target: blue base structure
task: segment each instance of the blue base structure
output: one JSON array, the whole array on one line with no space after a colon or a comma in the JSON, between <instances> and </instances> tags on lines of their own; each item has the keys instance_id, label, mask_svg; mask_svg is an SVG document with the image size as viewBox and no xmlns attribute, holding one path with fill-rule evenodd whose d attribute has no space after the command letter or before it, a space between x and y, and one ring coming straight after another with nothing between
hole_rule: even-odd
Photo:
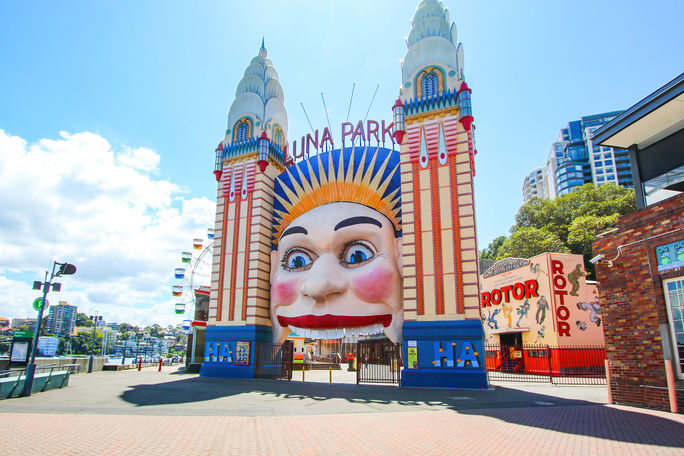
<instances>
[{"instance_id":1,"label":"blue base structure","mask_svg":"<svg viewBox=\"0 0 684 456\"><path fill-rule=\"evenodd\" d=\"M238 378L255 378L255 355L258 342L270 343L272 339L272 331L270 327L260 326L229 326L213 327L207 326L205 334L204 360L200 369L200 376L211 377ZM247 346L249 347L248 351L243 350Z\"/></svg>"},{"instance_id":2,"label":"blue base structure","mask_svg":"<svg viewBox=\"0 0 684 456\"><path fill-rule=\"evenodd\" d=\"M452 321L405 322L403 326L403 351L404 367L401 373L401 387L488 389L484 343L484 331L480 320L461 320Z\"/></svg>"}]
</instances>

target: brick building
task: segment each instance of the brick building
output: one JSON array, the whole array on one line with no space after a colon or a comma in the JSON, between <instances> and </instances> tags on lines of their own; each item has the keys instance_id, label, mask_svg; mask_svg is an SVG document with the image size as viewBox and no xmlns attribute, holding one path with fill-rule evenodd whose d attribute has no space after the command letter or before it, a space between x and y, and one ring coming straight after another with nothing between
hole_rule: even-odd
<instances>
[{"instance_id":1,"label":"brick building","mask_svg":"<svg viewBox=\"0 0 684 456\"><path fill-rule=\"evenodd\" d=\"M614 402L675 411L684 409L684 192L684 73L641 101L595 133L594 141L599 144L629 149L635 176L635 184L638 212L621 218L616 229L600 236L594 244L596 271L603 310L606 355L610 363L610 388Z\"/></svg>"}]
</instances>

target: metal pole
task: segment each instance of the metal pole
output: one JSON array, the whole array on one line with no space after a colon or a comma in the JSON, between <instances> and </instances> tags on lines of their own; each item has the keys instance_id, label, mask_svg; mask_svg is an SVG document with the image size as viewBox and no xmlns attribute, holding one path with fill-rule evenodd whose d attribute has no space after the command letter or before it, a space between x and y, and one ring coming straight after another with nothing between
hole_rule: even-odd
<instances>
[{"instance_id":1,"label":"metal pole","mask_svg":"<svg viewBox=\"0 0 684 456\"><path fill-rule=\"evenodd\" d=\"M30 396L32 392L32 387L36 368L35 359L37 348L37 343L39 336L40 328L46 301L46 297L49 291L54 274L56 262L53 262L53 266L52 273L50 277L50 281L47 280L48 272L45 272L45 281L43 285L43 300L39 312L34 335L31 353L30 363L27 365L22 396Z\"/></svg>"},{"instance_id":2,"label":"metal pole","mask_svg":"<svg viewBox=\"0 0 684 456\"><path fill-rule=\"evenodd\" d=\"M95 311L94 318L94 322L92 338L91 343L91 350L88 369L88 373L92 373L94 360L94 347L96 334L97 320L98 314L97 316L97 311Z\"/></svg>"}]
</instances>

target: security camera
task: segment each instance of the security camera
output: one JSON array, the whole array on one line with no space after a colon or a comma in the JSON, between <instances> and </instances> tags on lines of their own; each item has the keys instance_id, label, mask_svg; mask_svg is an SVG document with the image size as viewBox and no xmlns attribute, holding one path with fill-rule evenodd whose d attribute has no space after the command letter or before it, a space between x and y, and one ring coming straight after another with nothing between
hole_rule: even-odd
<instances>
[{"instance_id":1,"label":"security camera","mask_svg":"<svg viewBox=\"0 0 684 456\"><path fill-rule=\"evenodd\" d=\"M598 264L604 257L604 255L603 254L599 254L589 260L592 264Z\"/></svg>"}]
</instances>

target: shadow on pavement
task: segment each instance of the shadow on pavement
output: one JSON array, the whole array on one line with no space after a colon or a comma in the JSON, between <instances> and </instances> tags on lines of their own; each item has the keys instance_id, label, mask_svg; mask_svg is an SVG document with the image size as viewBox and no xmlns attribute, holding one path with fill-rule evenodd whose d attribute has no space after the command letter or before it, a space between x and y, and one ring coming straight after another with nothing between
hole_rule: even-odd
<instances>
[{"instance_id":1,"label":"shadow on pavement","mask_svg":"<svg viewBox=\"0 0 684 456\"><path fill-rule=\"evenodd\" d=\"M452 410L463 414L487 416L511 423L565 433L583 435L625 442L677 447L684 447L684 434L681 423L650 414L607 407L593 402L563 398L502 387L491 390L404 389L391 386L338 384L252 379L245 380L195 377L152 385L134 385L120 396L123 400L136 406L175 405L188 404L204 401L214 401L244 395L256 403L268 400L276 415L335 413L357 413L352 404L367 404L376 412L390 412L416 410ZM308 412L301 408L293 409L293 405L313 402L322 403L330 401L325 409L317 408ZM251 413L227 406L225 415ZM235 401L234 407L241 407L240 401ZM215 406L226 406L219 401Z\"/></svg>"},{"instance_id":2,"label":"shadow on pavement","mask_svg":"<svg viewBox=\"0 0 684 456\"><path fill-rule=\"evenodd\" d=\"M327 384L328 383L251 379L234 379L194 377L163 383L131 385L129 390L121 394L121 398L126 402L139 406L174 405L213 400L243 394L255 394L277 398L287 401L299 401L303 400L324 401L335 399L341 399L349 403L412 406L418 405L450 408L456 410L487 408L495 408L540 406L537 402L552 402L557 405L592 405L590 401L572 400L500 387L494 390L407 389L383 385Z\"/></svg>"}]
</instances>

